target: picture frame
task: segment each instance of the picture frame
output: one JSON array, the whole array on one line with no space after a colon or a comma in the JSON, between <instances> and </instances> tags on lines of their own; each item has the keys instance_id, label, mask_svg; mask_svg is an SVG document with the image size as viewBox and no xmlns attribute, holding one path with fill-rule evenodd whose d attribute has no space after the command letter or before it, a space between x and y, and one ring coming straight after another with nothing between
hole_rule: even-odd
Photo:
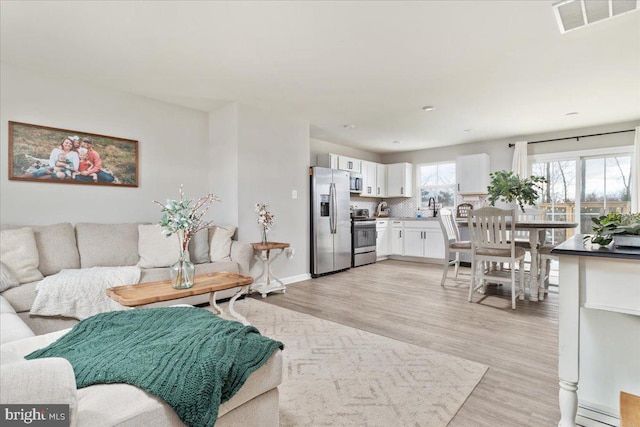
<instances>
[{"instance_id":1,"label":"picture frame","mask_svg":"<svg viewBox=\"0 0 640 427\"><path fill-rule=\"evenodd\" d=\"M9 121L8 155L9 161L9 180L67 184L127 187L139 187L139 164L138 141L86 132Z\"/></svg>"}]
</instances>

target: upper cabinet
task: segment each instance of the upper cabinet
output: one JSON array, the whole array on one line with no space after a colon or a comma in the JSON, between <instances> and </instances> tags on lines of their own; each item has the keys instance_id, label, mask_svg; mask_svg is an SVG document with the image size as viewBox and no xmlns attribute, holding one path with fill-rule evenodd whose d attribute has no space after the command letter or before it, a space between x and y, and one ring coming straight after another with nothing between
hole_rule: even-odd
<instances>
[{"instance_id":1,"label":"upper cabinet","mask_svg":"<svg viewBox=\"0 0 640 427\"><path fill-rule=\"evenodd\" d=\"M361 172L361 160L348 157L344 156L338 156L338 169L342 170L346 170L352 172Z\"/></svg>"},{"instance_id":2,"label":"upper cabinet","mask_svg":"<svg viewBox=\"0 0 640 427\"><path fill-rule=\"evenodd\" d=\"M381 197L377 193L377 188L376 184L377 180L377 163L372 162L363 160L362 159L361 164L363 179L363 190L360 196L365 197Z\"/></svg>"},{"instance_id":3,"label":"upper cabinet","mask_svg":"<svg viewBox=\"0 0 640 427\"><path fill-rule=\"evenodd\" d=\"M487 194L487 188L490 182L490 156L485 153L470 155L456 157L457 190L458 194Z\"/></svg>"},{"instance_id":4,"label":"upper cabinet","mask_svg":"<svg viewBox=\"0 0 640 427\"><path fill-rule=\"evenodd\" d=\"M387 197L387 165L381 164L376 164L376 197Z\"/></svg>"},{"instance_id":5,"label":"upper cabinet","mask_svg":"<svg viewBox=\"0 0 640 427\"><path fill-rule=\"evenodd\" d=\"M325 154L318 154L317 158L317 162L318 166L349 171L352 172L361 172L361 160L335 154L331 153Z\"/></svg>"},{"instance_id":6,"label":"upper cabinet","mask_svg":"<svg viewBox=\"0 0 640 427\"><path fill-rule=\"evenodd\" d=\"M363 182L363 190L359 197L385 198L392 197L412 197L414 184L413 165L409 163L388 164L388 165L344 156L330 153L325 154L318 154L317 162L318 166L361 173Z\"/></svg>"},{"instance_id":7,"label":"upper cabinet","mask_svg":"<svg viewBox=\"0 0 640 427\"><path fill-rule=\"evenodd\" d=\"M409 163L400 163L396 164L391 164L387 165L387 197L411 197L413 193L413 165Z\"/></svg>"}]
</instances>

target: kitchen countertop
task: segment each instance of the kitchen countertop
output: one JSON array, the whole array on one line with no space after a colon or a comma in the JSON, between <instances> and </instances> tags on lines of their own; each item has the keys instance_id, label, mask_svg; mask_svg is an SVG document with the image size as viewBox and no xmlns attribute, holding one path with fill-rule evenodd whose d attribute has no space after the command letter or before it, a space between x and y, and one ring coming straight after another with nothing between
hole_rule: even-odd
<instances>
[{"instance_id":1,"label":"kitchen countertop","mask_svg":"<svg viewBox=\"0 0 640 427\"><path fill-rule=\"evenodd\" d=\"M419 218L413 217L395 217L389 216L391 217L374 217L375 219L384 220L392 220L413 221L429 221L438 220L438 217L423 217Z\"/></svg>"},{"instance_id":2,"label":"kitchen countertop","mask_svg":"<svg viewBox=\"0 0 640 427\"><path fill-rule=\"evenodd\" d=\"M605 246L591 245L584 242L582 234L578 234L567 240L554 248L551 253L555 255L570 255L609 258L619 258L639 260L640 258L640 248L630 247L616 247L612 244Z\"/></svg>"}]
</instances>

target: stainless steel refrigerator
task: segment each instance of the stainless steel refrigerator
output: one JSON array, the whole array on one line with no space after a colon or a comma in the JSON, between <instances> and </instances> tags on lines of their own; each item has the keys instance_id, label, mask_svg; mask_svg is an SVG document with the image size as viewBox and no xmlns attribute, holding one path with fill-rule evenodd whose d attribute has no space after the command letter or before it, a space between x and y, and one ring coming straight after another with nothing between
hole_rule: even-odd
<instances>
[{"instance_id":1,"label":"stainless steel refrigerator","mask_svg":"<svg viewBox=\"0 0 640 427\"><path fill-rule=\"evenodd\" d=\"M350 194L349 185L350 175L348 171L337 170L319 167L310 167L311 184L311 274L314 278L324 274L346 269L351 266L351 243Z\"/></svg>"}]
</instances>

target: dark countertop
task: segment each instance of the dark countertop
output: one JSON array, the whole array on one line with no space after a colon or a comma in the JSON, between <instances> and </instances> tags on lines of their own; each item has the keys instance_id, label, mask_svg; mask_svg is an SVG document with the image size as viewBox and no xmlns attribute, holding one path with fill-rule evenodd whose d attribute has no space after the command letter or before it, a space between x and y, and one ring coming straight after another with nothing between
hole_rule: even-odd
<instances>
[{"instance_id":1,"label":"dark countertop","mask_svg":"<svg viewBox=\"0 0 640 427\"><path fill-rule=\"evenodd\" d=\"M640 260L640 248L630 247L616 247L612 244L605 246L591 245L590 243L583 241L583 234L577 234L554 248L551 253L555 255L568 255L585 256L609 258L632 259Z\"/></svg>"}]
</instances>

